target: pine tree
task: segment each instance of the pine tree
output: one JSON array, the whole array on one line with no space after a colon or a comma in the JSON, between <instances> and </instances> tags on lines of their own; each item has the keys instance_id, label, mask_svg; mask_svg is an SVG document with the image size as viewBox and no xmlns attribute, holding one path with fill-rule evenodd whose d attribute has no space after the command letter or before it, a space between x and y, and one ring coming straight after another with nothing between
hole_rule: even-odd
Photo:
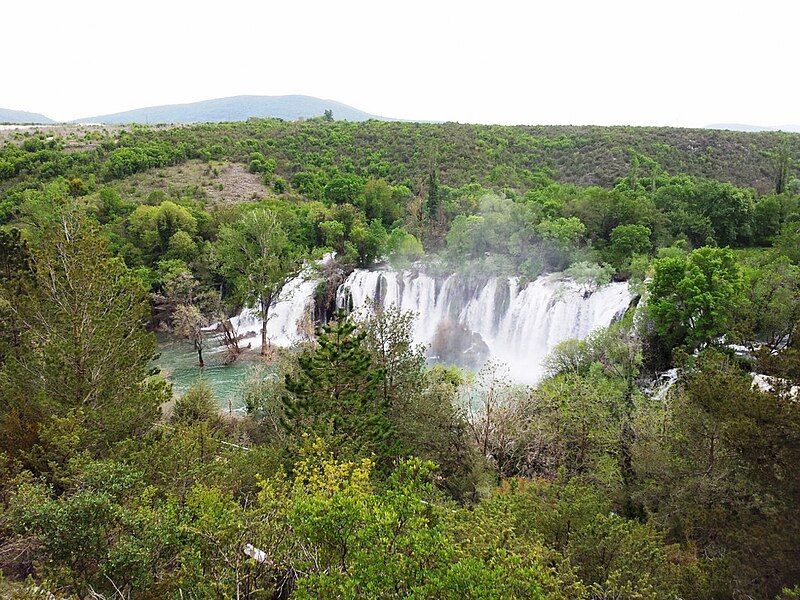
<instances>
[{"instance_id":1,"label":"pine tree","mask_svg":"<svg viewBox=\"0 0 800 600\"><path fill-rule=\"evenodd\" d=\"M436 171L432 164L429 174L428 181L428 195L427 206L429 217L434 220L438 219L439 213L439 200L438 179Z\"/></svg>"},{"instance_id":2,"label":"pine tree","mask_svg":"<svg viewBox=\"0 0 800 600\"><path fill-rule=\"evenodd\" d=\"M775 169L775 190L776 194L782 194L785 192L793 162L789 150L787 137L783 136L777 148L771 155Z\"/></svg>"},{"instance_id":3,"label":"pine tree","mask_svg":"<svg viewBox=\"0 0 800 600\"><path fill-rule=\"evenodd\" d=\"M631 189L635 190L638 183L639 160L638 156L634 154L631 159L628 175L628 182Z\"/></svg>"},{"instance_id":4,"label":"pine tree","mask_svg":"<svg viewBox=\"0 0 800 600\"><path fill-rule=\"evenodd\" d=\"M381 392L385 369L376 365L364 343L365 334L358 331L352 322L340 313L336 320L317 330L317 347L303 353L299 358L299 373L285 376L288 394L282 399L287 417L283 424L291 433L306 433L330 439L330 447L337 449L340 454L355 456L376 455L379 463L385 463L396 455L396 433L388 415L388 401Z\"/></svg>"}]
</instances>

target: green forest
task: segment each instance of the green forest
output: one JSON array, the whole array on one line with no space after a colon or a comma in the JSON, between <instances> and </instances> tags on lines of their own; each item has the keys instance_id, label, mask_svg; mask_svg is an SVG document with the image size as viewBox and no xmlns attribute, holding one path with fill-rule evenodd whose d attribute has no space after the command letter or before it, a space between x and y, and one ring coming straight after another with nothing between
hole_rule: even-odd
<instances>
[{"instance_id":1,"label":"green forest","mask_svg":"<svg viewBox=\"0 0 800 600\"><path fill-rule=\"evenodd\" d=\"M623 600L791 600L800 596L800 134L641 127L492 126L451 123L345 122L326 116L293 122L271 119L179 126L77 126L0 130L0 597L15 599L349 598ZM506 275L524 282L562 271L586 287L587 295L608 282L626 282L635 298L625 315L583 339L562 342L547 356L547 376L534 387L515 383L492 361L477 371L432 362L413 340L413 315L389 308L362 320L335 308L335 291L349 272L381 263L479 279ZM217 327L229 363L251 361L239 393L245 411L232 415L202 378L180 394L160 369L158 335L184 340L203 367L213 343L207 328ZM271 344L264 324L259 356L228 325L247 306L266 322L287 282L309 267L319 270L315 317L306 340L286 349Z\"/></svg>"}]
</instances>

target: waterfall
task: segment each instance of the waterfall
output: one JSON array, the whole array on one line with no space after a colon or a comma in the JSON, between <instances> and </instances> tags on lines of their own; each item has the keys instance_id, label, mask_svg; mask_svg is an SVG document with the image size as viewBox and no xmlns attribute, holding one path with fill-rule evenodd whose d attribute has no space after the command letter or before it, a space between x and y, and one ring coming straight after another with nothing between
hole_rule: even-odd
<instances>
[{"instance_id":1,"label":"waterfall","mask_svg":"<svg viewBox=\"0 0 800 600\"><path fill-rule=\"evenodd\" d=\"M658 375L651 385L645 388L645 392L654 400L658 402L663 402L670 390L678 380L679 376L679 372L677 368L672 368Z\"/></svg>"},{"instance_id":2,"label":"waterfall","mask_svg":"<svg viewBox=\"0 0 800 600\"><path fill-rule=\"evenodd\" d=\"M306 263L298 276L288 281L270 308L267 325L267 335L269 343L281 347L289 347L312 336L314 327L314 298L316 289L320 282L320 276L314 267L324 267L335 257L334 253L327 253L313 264ZM239 336L247 338L247 342L254 348L261 348L261 320L258 309L253 307L245 307L239 315L230 319L231 324ZM207 329L216 329L215 324Z\"/></svg>"},{"instance_id":3,"label":"waterfall","mask_svg":"<svg viewBox=\"0 0 800 600\"><path fill-rule=\"evenodd\" d=\"M314 293L319 282L310 269L306 269L301 275L290 280L283 289L269 311L267 326L267 334L270 343L282 347L288 347L308 337L308 334L313 333L313 319ZM261 321L258 310L254 308L244 308L239 315L231 319L231 323L239 336L247 337L245 344L251 344L253 348L261 348Z\"/></svg>"},{"instance_id":4,"label":"waterfall","mask_svg":"<svg viewBox=\"0 0 800 600\"><path fill-rule=\"evenodd\" d=\"M442 279L437 279L426 274L409 271L379 270L355 270L337 292L337 307L351 307L357 314L369 309L370 301L383 307L396 306L402 311L413 311L416 315L413 333L416 342L427 346L442 344L437 339L437 332L463 331L471 346L465 350L457 347L450 355L471 350L474 344L474 334L479 334L491 358L506 364L512 377L519 382L534 383L543 376L543 360L556 344L570 338L583 339L593 331L607 326L629 306L631 296L626 283L610 283L587 295L575 281L557 274L540 277L524 285L516 278L489 278L479 283L454 274Z\"/></svg>"},{"instance_id":5,"label":"waterfall","mask_svg":"<svg viewBox=\"0 0 800 600\"><path fill-rule=\"evenodd\" d=\"M512 379L533 384L543 376L543 360L556 344L570 338L584 338L594 331L607 326L630 305L631 296L626 283L610 283L589 294L576 282L560 274L551 274L523 284L518 278L495 277L479 280L454 274L444 277L435 277L418 271L374 270L357 269L351 273L336 292L336 307L352 309L357 317L374 304L414 313L413 334L415 342L428 347L432 359L477 367L488 358L507 364ZM309 337L313 322L314 295L320 276L311 268L306 268L300 276L288 282L271 309L267 328L270 344L287 347ZM256 348L260 346L260 319L256 309L244 309L239 316L231 320L240 335L248 335L247 342Z\"/></svg>"}]
</instances>

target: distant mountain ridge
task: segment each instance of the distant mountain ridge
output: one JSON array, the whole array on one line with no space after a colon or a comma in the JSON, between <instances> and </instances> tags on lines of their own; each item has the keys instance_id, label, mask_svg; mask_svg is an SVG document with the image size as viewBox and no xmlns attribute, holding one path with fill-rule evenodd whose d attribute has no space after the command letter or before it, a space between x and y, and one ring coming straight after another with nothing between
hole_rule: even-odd
<instances>
[{"instance_id":1,"label":"distant mountain ridge","mask_svg":"<svg viewBox=\"0 0 800 600\"><path fill-rule=\"evenodd\" d=\"M24 111L0 108L0 123L25 124L29 123L42 124L53 124L55 121L41 114Z\"/></svg>"},{"instance_id":2,"label":"distant mountain ridge","mask_svg":"<svg viewBox=\"0 0 800 600\"><path fill-rule=\"evenodd\" d=\"M716 129L745 132L780 131L796 133L800 133L800 125L763 126L757 125L730 123L722 123L720 124L712 124L705 127L708 129Z\"/></svg>"},{"instance_id":3,"label":"distant mountain ridge","mask_svg":"<svg viewBox=\"0 0 800 600\"><path fill-rule=\"evenodd\" d=\"M72 122L82 123L125 124L186 123L242 121L252 117L261 118L280 118L286 120L292 120L322 116L326 110L331 110L335 119L354 121L363 121L371 119L390 120L373 115L336 101L301 95L267 96L243 95L182 104L165 105L148 107L121 112L78 119Z\"/></svg>"},{"instance_id":4,"label":"distant mountain ridge","mask_svg":"<svg viewBox=\"0 0 800 600\"><path fill-rule=\"evenodd\" d=\"M68 123L135 124L181 124L211 122L242 121L252 117L259 118L278 118L289 121L322 116L326 110L332 110L334 119L352 121L364 121L372 119L384 121L397 121L397 119L374 115L337 101L302 95L283 95L277 96L255 95L239 95L187 103L151 106L125 111L76 119ZM60 122L41 114L25 111L0 108L0 124L52 124ZM718 123L705 126L704 129L737 131L742 132L768 132L780 131L800 133L800 125L763 126L740 123Z\"/></svg>"}]
</instances>

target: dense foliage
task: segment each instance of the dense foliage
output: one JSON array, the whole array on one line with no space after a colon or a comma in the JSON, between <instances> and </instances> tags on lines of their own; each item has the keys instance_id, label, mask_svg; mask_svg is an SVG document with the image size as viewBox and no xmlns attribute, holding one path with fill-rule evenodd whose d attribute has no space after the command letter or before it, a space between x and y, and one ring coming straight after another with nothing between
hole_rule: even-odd
<instances>
[{"instance_id":1,"label":"dense foliage","mask_svg":"<svg viewBox=\"0 0 800 600\"><path fill-rule=\"evenodd\" d=\"M451 124L350 123L316 119L70 133L50 138L38 133L10 135L0 151L0 535L0 595L13 598L317 598L788 599L800 596L800 235L795 136L660 129L492 127ZM201 381L177 399L153 365L156 328L191 341L202 365L210 322L218 322L228 361L247 353L229 319L242 306L253 306L264 320L290 276L329 252L317 305L329 308L331 291L349 269L385 258L402 267L425 259L429 268L530 278L563 269L591 290L612 278L629 281L640 302L610 328L559 345L547 359L548 375L535 389L512 384L499 364L474 373L426 362L425 350L412 344L413 316L389 309L359 321L334 311L294 349L272 348L266 335L240 392L247 412L235 418L220 413L212 389ZM231 165L249 190L229 201L214 195ZM658 385L655 374L670 368L675 385Z\"/></svg>"}]
</instances>

